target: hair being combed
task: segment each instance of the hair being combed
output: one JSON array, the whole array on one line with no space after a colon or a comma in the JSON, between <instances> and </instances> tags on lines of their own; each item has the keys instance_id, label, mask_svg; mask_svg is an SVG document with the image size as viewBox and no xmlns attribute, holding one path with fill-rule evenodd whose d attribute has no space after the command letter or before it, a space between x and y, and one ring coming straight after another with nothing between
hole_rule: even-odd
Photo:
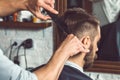
<instances>
[{"instance_id":1,"label":"hair being combed","mask_svg":"<svg viewBox=\"0 0 120 80\"><path fill-rule=\"evenodd\" d=\"M68 9L60 18L66 23L67 27L63 29L68 29L64 31L68 31L68 32L73 34L77 36L79 38L81 38L85 33L89 35L91 38L92 40L94 38L97 33L97 29L98 29L99 22L94 16L90 15L84 10L80 8L71 8L73 9ZM59 35L61 40L59 41L63 41L65 38L64 33L61 31L59 31Z\"/></svg>"}]
</instances>

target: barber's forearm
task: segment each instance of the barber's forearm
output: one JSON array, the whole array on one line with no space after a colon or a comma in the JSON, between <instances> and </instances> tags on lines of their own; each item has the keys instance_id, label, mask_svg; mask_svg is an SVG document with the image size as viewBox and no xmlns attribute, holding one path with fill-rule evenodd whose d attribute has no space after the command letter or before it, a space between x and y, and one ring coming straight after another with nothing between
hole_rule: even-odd
<instances>
[{"instance_id":1,"label":"barber's forearm","mask_svg":"<svg viewBox=\"0 0 120 80\"><path fill-rule=\"evenodd\" d=\"M34 73L37 75L38 79L39 80L58 80L60 74L67 59L68 59L68 55L66 55L60 51L58 50L57 50L54 55L53 55L51 59L48 63L48 64L38 70L37 69Z\"/></svg>"},{"instance_id":2,"label":"barber's forearm","mask_svg":"<svg viewBox=\"0 0 120 80\"><path fill-rule=\"evenodd\" d=\"M68 35L66 39L65 39L61 45L56 51L49 62L48 63L48 64L43 67L39 69L34 72L37 76L38 78L38 80L58 80L58 78L60 74L67 59L71 56L76 55L74 54L81 52L79 51L84 51L84 49L81 49L82 47L80 42L78 38L71 34L72 35Z\"/></svg>"},{"instance_id":3,"label":"barber's forearm","mask_svg":"<svg viewBox=\"0 0 120 80\"><path fill-rule=\"evenodd\" d=\"M64 52L60 52L62 51L57 50L51 60L51 62L49 62L49 66L53 65L52 68L53 71L51 73L55 75L52 76L54 80L58 80L58 79L63 68L65 63L68 59L70 57ZM56 75L56 77L53 76Z\"/></svg>"},{"instance_id":4,"label":"barber's forearm","mask_svg":"<svg viewBox=\"0 0 120 80\"><path fill-rule=\"evenodd\" d=\"M20 10L24 10L25 8L26 0L0 0L0 15L1 17L6 16Z\"/></svg>"}]
</instances>

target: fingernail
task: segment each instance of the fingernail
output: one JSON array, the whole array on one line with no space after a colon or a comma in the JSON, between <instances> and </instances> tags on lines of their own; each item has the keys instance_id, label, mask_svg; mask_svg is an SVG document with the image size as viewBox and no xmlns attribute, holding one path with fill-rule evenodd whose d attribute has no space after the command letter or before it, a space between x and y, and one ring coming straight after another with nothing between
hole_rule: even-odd
<instances>
[{"instance_id":1,"label":"fingernail","mask_svg":"<svg viewBox=\"0 0 120 80\"><path fill-rule=\"evenodd\" d=\"M58 14L60 12L56 11L55 14Z\"/></svg>"},{"instance_id":2,"label":"fingernail","mask_svg":"<svg viewBox=\"0 0 120 80\"><path fill-rule=\"evenodd\" d=\"M87 52L90 52L89 48L88 50L87 48Z\"/></svg>"}]
</instances>

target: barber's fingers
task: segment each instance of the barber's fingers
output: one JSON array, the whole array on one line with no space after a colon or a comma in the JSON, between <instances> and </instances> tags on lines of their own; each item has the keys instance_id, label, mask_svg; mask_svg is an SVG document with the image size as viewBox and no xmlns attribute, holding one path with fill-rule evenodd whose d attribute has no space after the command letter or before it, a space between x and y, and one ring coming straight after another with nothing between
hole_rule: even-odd
<instances>
[{"instance_id":1,"label":"barber's fingers","mask_svg":"<svg viewBox=\"0 0 120 80\"><path fill-rule=\"evenodd\" d=\"M71 51L70 54L71 52L70 56L72 56L78 54L80 52L84 52L85 53L89 52L89 49L85 49L83 44L82 43L77 37L72 34L68 35L68 37L71 38L70 41L71 39L70 44L72 45L69 45L69 51L67 52Z\"/></svg>"},{"instance_id":2,"label":"barber's fingers","mask_svg":"<svg viewBox=\"0 0 120 80\"><path fill-rule=\"evenodd\" d=\"M40 5L39 3L39 8L43 8L51 12L51 13L58 14L58 11L54 9L54 6L55 0L43 0L43 3L42 1ZM41 12L37 12L37 16L36 14L37 17L42 19L45 20L49 19L51 18L47 15L43 15Z\"/></svg>"},{"instance_id":3,"label":"barber's fingers","mask_svg":"<svg viewBox=\"0 0 120 80\"><path fill-rule=\"evenodd\" d=\"M73 52L73 54L71 56L78 54L81 52L84 53L88 53L89 51L89 49L85 49L82 45L78 43L78 45L73 47L73 49L76 49L74 51L76 52Z\"/></svg>"},{"instance_id":4,"label":"barber's fingers","mask_svg":"<svg viewBox=\"0 0 120 80\"><path fill-rule=\"evenodd\" d=\"M49 5L53 8L54 8L55 0L44 0L45 3Z\"/></svg>"},{"instance_id":5,"label":"barber's fingers","mask_svg":"<svg viewBox=\"0 0 120 80\"><path fill-rule=\"evenodd\" d=\"M82 52L86 53L90 51L87 47L86 49L84 43L83 45L81 41L80 41L78 42L79 46L78 51L79 49L81 53Z\"/></svg>"},{"instance_id":6,"label":"barber's fingers","mask_svg":"<svg viewBox=\"0 0 120 80\"><path fill-rule=\"evenodd\" d=\"M51 5L54 9L55 0L51 0L52 5Z\"/></svg>"},{"instance_id":7,"label":"barber's fingers","mask_svg":"<svg viewBox=\"0 0 120 80\"><path fill-rule=\"evenodd\" d=\"M40 19L45 20L49 19L51 18L47 15L43 15L40 11L40 8L39 7L35 7L35 10L34 10L31 8L29 9L34 15L35 16Z\"/></svg>"},{"instance_id":8,"label":"barber's fingers","mask_svg":"<svg viewBox=\"0 0 120 80\"><path fill-rule=\"evenodd\" d=\"M40 5L45 9L48 10L53 13L56 14L58 14L58 10L57 12L53 7L54 6L47 3L44 3Z\"/></svg>"},{"instance_id":9,"label":"barber's fingers","mask_svg":"<svg viewBox=\"0 0 120 80\"><path fill-rule=\"evenodd\" d=\"M36 11L34 13L36 17L44 20L51 19L48 15L43 15L40 11L40 7L37 7ZM55 14L58 14L58 11L57 11L52 7L48 4L46 3L42 3L41 6L45 9Z\"/></svg>"}]
</instances>

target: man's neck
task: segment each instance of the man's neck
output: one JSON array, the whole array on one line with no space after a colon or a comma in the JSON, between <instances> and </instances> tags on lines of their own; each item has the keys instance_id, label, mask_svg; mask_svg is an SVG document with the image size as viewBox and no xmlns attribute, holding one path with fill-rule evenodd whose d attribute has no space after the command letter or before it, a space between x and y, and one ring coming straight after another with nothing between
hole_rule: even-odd
<instances>
[{"instance_id":1,"label":"man's neck","mask_svg":"<svg viewBox=\"0 0 120 80\"><path fill-rule=\"evenodd\" d=\"M80 71L80 72L84 72L82 67L81 67L75 63L71 62L72 61L68 61L64 64L66 65L74 68Z\"/></svg>"},{"instance_id":2,"label":"man's neck","mask_svg":"<svg viewBox=\"0 0 120 80\"><path fill-rule=\"evenodd\" d=\"M81 54L77 55L68 59L68 61L72 62L83 68L83 67L85 63L84 58L85 54Z\"/></svg>"}]
</instances>

